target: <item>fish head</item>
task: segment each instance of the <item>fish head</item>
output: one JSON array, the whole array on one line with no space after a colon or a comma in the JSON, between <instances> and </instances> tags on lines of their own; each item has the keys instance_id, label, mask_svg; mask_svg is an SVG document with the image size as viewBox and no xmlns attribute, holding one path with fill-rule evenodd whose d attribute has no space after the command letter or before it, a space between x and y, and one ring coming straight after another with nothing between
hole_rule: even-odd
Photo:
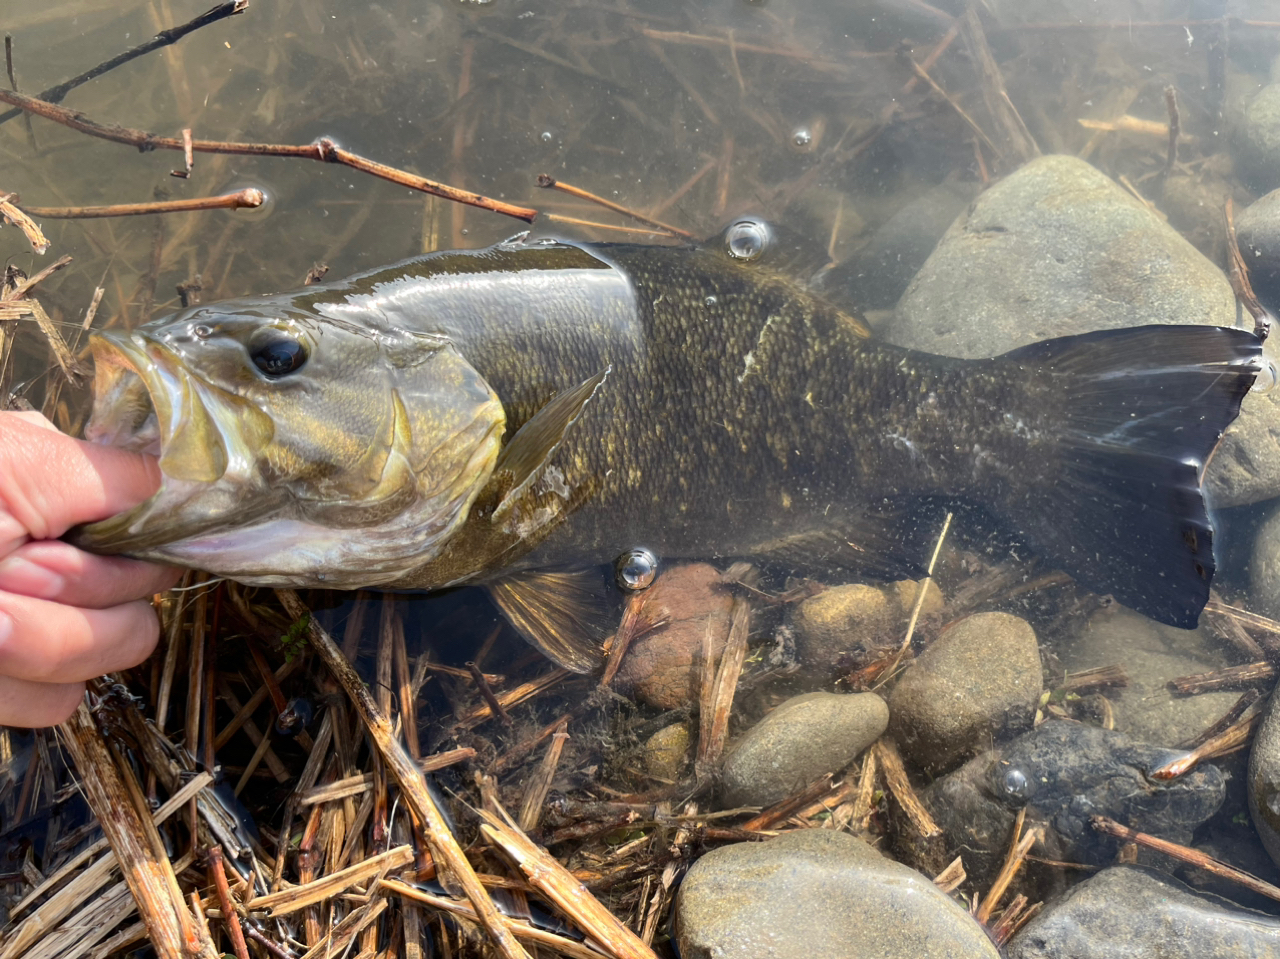
<instances>
[{"instance_id":1,"label":"fish head","mask_svg":"<svg viewBox=\"0 0 1280 959\"><path fill-rule=\"evenodd\" d=\"M100 332L91 340L96 372L87 440L158 455L163 484L155 495L132 510L74 531L71 541L91 551L119 553L200 568L255 585L362 587L388 582L437 555L462 522L493 470L505 427L503 407L491 387L446 337L319 316L286 300L244 300L192 308L128 332Z\"/></svg>"}]
</instances>

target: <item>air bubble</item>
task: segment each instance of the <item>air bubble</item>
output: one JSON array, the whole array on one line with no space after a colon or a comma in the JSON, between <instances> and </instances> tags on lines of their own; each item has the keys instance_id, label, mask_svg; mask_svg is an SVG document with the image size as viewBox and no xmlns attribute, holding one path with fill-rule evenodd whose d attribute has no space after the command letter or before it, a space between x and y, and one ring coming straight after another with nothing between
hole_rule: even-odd
<instances>
[{"instance_id":1,"label":"air bubble","mask_svg":"<svg viewBox=\"0 0 1280 959\"><path fill-rule=\"evenodd\" d=\"M636 548L627 551L619 556L615 563L615 572L617 583L622 590L633 592L645 589L652 585L657 575L659 561L651 551L641 548Z\"/></svg>"},{"instance_id":2,"label":"air bubble","mask_svg":"<svg viewBox=\"0 0 1280 959\"><path fill-rule=\"evenodd\" d=\"M1031 784L1024 772L1016 768L1009 768L1004 774L1002 785L1005 794L1010 798L1024 800L1030 796L1031 790Z\"/></svg>"},{"instance_id":3,"label":"air bubble","mask_svg":"<svg viewBox=\"0 0 1280 959\"><path fill-rule=\"evenodd\" d=\"M744 220L733 224L726 232L725 237L726 250L732 258L749 261L759 258L768 246L770 233L767 226L758 220Z\"/></svg>"},{"instance_id":4,"label":"air bubble","mask_svg":"<svg viewBox=\"0 0 1280 959\"><path fill-rule=\"evenodd\" d=\"M803 127L795 130L791 135L791 143L793 147L800 150L804 150L810 147L813 141L813 135L809 129Z\"/></svg>"},{"instance_id":5,"label":"air bubble","mask_svg":"<svg viewBox=\"0 0 1280 959\"><path fill-rule=\"evenodd\" d=\"M545 131L540 134L540 139L544 142L551 142L553 138L553 134L549 131Z\"/></svg>"},{"instance_id":6,"label":"air bubble","mask_svg":"<svg viewBox=\"0 0 1280 959\"><path fill-rule=\"evenodd\" d=\"M716 296L710 295L705 298L704 303L708 307L716 305L718 301Z\"/></svg>"},{"instance_id":7,"label":"air bubble","mask_svg":"<svg viewBox=\"0 0 1280 959\"><path fill-rule=\"evenodd\" d=\"M1264 394L1270 392L1280 380L1280 374L1274 361L1266 358L1251 388L1251 392Z\"/></svg>"}]
</instances>

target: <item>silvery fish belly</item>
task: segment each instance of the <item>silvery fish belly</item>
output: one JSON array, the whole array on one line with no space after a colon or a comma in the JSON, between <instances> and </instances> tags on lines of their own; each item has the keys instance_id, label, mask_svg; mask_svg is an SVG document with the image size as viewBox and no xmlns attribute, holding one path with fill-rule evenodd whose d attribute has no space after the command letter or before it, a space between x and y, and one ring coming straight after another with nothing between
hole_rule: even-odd
<instances>
[{"instance_id":1,"label":"silvery fish belly","mask_svg":"<svg viewBox=\"0 0 1280 959\"><path fill-rule=\"evenodd\" d=\"M164 483L151 500L120 516L72 532L82 547L198 567L252 584L429 590L471 581L490 583L508 615L545 651L571 668L589 669L599 656L588 644L567 643L517 612L521 590L548 586L564 568L606 564L637 546L665 559L753 557L811 570L840 568L889 575L918 568L902 505L924 496L953 496L986 508L1077 580L1163 622L1190 628L1205 604L1214 567L1211 526L1199 486L1204 465L1260 369L1260 340L1246 330L1188 326L1141 327L1044 341L986 361L942 358L875 343L859 320L797 280L804 259L759 221L742 221L708 243L686 248L514 240L483 250L432 254L332 284L192 308L125 333L97 334L92 345L98 372L88 439L159 454Z\"/></svg>"}]
</instances>

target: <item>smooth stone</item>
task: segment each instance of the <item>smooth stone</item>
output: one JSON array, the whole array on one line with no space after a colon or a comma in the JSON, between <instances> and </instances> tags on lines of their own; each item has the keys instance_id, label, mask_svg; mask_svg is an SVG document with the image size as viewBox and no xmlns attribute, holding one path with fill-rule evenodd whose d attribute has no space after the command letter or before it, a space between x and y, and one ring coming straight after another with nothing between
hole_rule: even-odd
<instances>
[{"instance_id":1,"label":"smooth stone","mask_svg":"<svg viewBox=\"0 0 1280 959\"><path fill-rule=\"evenodd\" d=\"M711 634L713 654L718 657L727 639L732 596L723 585L720 572L708 564L695 563L672 567L660 574L654 584L642 593L642 616L645 609L654 611L654 619L663 619L665 623L636 638L627 651L615 680L618 689L629 693L642 702L660 709L675 709L697 700L700 671L695 664L700 661L705 635Z\"/></svg>"},{"instance_id":2,"label":"smooth stone","mask_svg":"<svg viewBox=\"0 0 1280 959\"><path fill-rule=\"evenodd\" d=\"M1248 774L1247 792L1250 815L1264 847L1275 863L1280 864L1280 698L1273 692L1267 704L1263 718L1255 733L1251 747Z\"/></svg>"},{"instance_id":3,"label":"smooth stone","mask_svg":"<svg viewBox=\"0 0 1280 959\"><path fill-rule=\"evenodd\" d=\"M1235 325L1235 301L1225 274L1171 227L1096 168L1075 157L1054 155L1036 158L985 192L952 225L901 298L885 338L899 345L950 356L989 357L1032 342L1063 335L1157 323ZM974 282L975 277L999 278L999 282Z\"/></svg>"},{"instance_id":4,"label":"smooth stone","mask_svg":"<svg viewBox=\"0 0 1280 959\"><path fill-rule=\"evenodd\" d=\"M1137 866L1112 866L1083 881L1046 906L1006 945L1006 959L1133 959L1140 956L1155 959L1275 959L1280 956L1280 921L1270 915L1228 906L1216 897L1198 894L1168 876Z\"/></svg>"},{"instance_id":5,"label":"smooth stone","mask_svg":"<svg viewBox=\"0 0 1280 959\"><path fill-rule=\"evenodd\" d=\"M948 839L943 856L963 852L967 872L980 886L993 875L1006 855L1010 832L1018 809L1027 806L1028 821L1051 826L1050 842L1061 858L1104 865L1116 854L1117 841L1095 831L1089 823L1093 815L1103 815L1145 832L1178 842L1189 842L1192 831L1216 813L1226 796L1223 773L1213 764L1202 764L1180 778L1166 782L1150 780L1148 773L1180 753L1134 740L1125 734L1069 721L1049 720L1000 748L982 754L922 790L921 799ZM908 859L915 865L925 861L912 853Z\"/></svg>"},{"instance_id":6,"label":"smooth stone","mask_svg":"<svg viewBox=\"0 0 1280 959\"><path fill-rule=\"evenodd\" d=\"M675 940L683 959L816 959L820 957L875 957L879 959L998 959L999 953L980 925L958 904L919 873L887 858L858 838L832 830L812 829L787 833L765 842L736 844L711 851L691 867L681 885L675 908Z\"/></svg>"},{"instance_id":7,"label":"smooth stone","mask_svg":"<svg viewBox=\"0 0 1280 959\"><path fill-rule=\"evenodd\" d=\"M1265 192L1280 187L1280 84L1272 83L1261 88L1245 101L1233 138L1239 170L1245 182L1256 192Z\"/></svg>"},{"instance_id":8,"label":"smooth stone","mask_svg":"<svg viewBox=\"0 0 1280 959\"><path fill-rule=\"evenodd\" d=\"M1237 238L1242 258L1248 268L1251 285L1261 304L1274 313L1280 314L1280 190L1275 190L1263 196L1238 213L1235 218Z\"/></svg>"},{"instance_id":9,"label":"smooth stone","mask_svg":"<svg viewBox=\"0 0 1280 959\"><path fill-rule=\"evenodd\" d=\"M1275 618L1280 616L1280 501L1268 507L1254 534L1249 572L1250 584L1249 590L1250 608L1261 614Z\"/></svg>"},{"instance_id":10,"label":"smooth stone","mask_svg":"<svg viewBox=\"0 0 1280 959\"><path fill-rule=\"evenodd\" d=\"M1128 687L1107 689L1103 692L1113 707L1116 729L1142 741L1171 747L1194 738L1229 710L1239 696L1238 691L1212 692L1191 696L1176 695L1167 684L1174 678L1211 671L1233 663L1223 656L1222 646L1202 629L1184 630L1160 624L1117 604L1094 613L1078 634L1058 646L1062 666L1069 673L1121 664L1129 679Z\"/></svg>"},{"instance_id":11,"label":"smooth stone","mask_svg":"<svg viewBox=\"0 0 1280 959\"><path fill-rule=\"evenodd\" d=\"M826 774L840 771L884 732L890 715L884 700L873 693L843 694L815 692L789 698L746 732L725 757L722 774L722 795L728 806L767 806L781 800Z\"/></svg>"},{"instance_id":12,"label":"smooth stone","mask_svg":"<svg viewBox=\"0 0 1280 959\"><path fill-rule=\"evenodd\" d=\"M900 646L907 617L915 601L919 586L914 580L877 587L861 584L835 586L805 600L794 608L791 617L798 659L813 672L828 679L847 674L890 652ZM939 613L943 607L942 595L935 582L927 581L921 616Z\"/></svg>"},{"instance_id":13,"label":"smooth stone","mask_svg":"<svg viewBox=\"0 0 1280 959\"><path fill-rule=\"evenodd\" d=\"M645 742L642 752L646 769L650 776L665 781L678 781L687 763L691 740L690 728L685 723L677 723L659 730Z\"/></svg>"},{"instance_id":14,"label":"smooth stone","mask_svg":"<svg viewBox=\"0 0 1280 959\"><path fill-rule=\"evenodd\" d=\"M987 612L970 616L952 626L921 654L900 679L890 695L891 730L903 752L924 769L943 770L989 746L993 739L1030 728L1042 689L1042 670L1035 633L1025 621L1006 613Z\"/></svg>"},{"instance_id":15,"label":"smooth stone","mask_svg":"<svg viewBox=\"0 0 1280 959\"><path fill-rule=\"evenodd\" d=\"M1214 264L1226 266L1226 231L1223 211L1227 199L1232 198L1243 204L1248 202L1244 194L1237 197L1229 180L1213 173L1201 172L1195 174L1173 174L1165 181L1159 206L1168 217L1168 222Z\"/></svg>"},{"instance_id":16,"label":"smooth stone","mask_svg":"<svg viewBox=\"0 0 1280 959\"><path fill-rule=\"evenodd\" d=\"M848 291L849 298L862 310L892 310L908 285L952 223L978 194L979 188L976 183L944 182L920 195L899 210L873 233L865 245L849 259L821 276L822 289L836 288Z\"/></svg>"}]
</instances>

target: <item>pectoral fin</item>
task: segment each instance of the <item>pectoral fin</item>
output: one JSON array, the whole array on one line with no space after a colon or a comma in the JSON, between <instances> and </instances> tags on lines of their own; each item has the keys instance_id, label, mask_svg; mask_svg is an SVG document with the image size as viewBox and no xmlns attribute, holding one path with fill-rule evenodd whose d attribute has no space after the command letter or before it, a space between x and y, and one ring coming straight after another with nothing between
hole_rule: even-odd
<instances>
[{"instance_id":1,"label":"pectoral fin","mask_svg":"<svg viewBox=\"0 0 1280 959\"><path fill-rule=\"evenodd\" d=\"M527 641L559 666L577 673L588 673L599 667L603 660L601 645L610 628L612 588L597 568L581 570L518 573L488 585L489 594L509 622Z\"/></svg>"},{"instance_id":2,"label":"pectoral fin","mask_svg":"<svg viewBox=\"0 0 1280 959\"><path fill-rule=\"evenodd\" d=\"M511 510L540 475L589 401L610 373L611 368L607 368L581 384L554 397L518 430L499 455L494 471L494 480L508 485L505 494L493 513L494 523L498 522Z\"/></svg>"}]
</instances>

